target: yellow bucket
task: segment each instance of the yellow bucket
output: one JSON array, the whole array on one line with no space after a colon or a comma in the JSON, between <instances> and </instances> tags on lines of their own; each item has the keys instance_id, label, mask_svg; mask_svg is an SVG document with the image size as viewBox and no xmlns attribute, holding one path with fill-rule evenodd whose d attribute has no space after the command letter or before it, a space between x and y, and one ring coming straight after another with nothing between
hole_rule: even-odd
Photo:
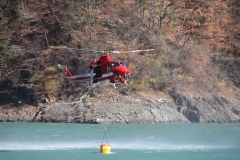
<instances>
[{"instance_id":1,"label":"yellow bucket","mask_svg":"<svg viewBox=\"0 0 240 160\"><path fill-rule=\"evenodd\" d=\"M104 144L100 145L100 153L106 154L110 154L111 152L110 145L108 144Z\"/></svg>"}]
</instances>

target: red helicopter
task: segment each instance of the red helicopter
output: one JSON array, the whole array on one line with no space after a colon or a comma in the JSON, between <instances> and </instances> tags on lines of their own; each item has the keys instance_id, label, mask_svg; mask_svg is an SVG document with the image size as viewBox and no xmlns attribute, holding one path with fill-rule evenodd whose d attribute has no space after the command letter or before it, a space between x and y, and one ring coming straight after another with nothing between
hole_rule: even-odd
<instances>
[{"instance_id":1,"label":"red helicopter","mask_svg":"<svg viewBox=\"0 0 240 160\"><path fill-rule=\"evenodd\" d=\"M155 49L137 50L123 50L105 51L85 50L83 50L75 48L66 48L80 51L80 53L101 54L102 54L99 59L100 60L94 60L89 66L91 71L87 73L74 75L70 72L66 66L55 63L55 67L62 68L64 71L67 79L71 81L89 82L95 85L99 83L103 83L107 84L110 83L116 88L115 84L118 82L126 84L128 87L131 83L132 82L127 83L127 80L131 79L130 78L130 70L127 66L125 62L120 60L112 60L109 54L119 54L132 53L147 52L152 51Z\"/></svg>"}]
</instances>

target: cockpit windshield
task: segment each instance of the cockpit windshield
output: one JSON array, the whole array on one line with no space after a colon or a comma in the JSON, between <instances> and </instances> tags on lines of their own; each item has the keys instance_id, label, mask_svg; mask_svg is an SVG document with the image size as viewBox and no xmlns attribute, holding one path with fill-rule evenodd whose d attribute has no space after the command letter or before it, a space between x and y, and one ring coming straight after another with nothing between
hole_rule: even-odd
<instances>
[{"instance_id":1,"label":"cockpit windshield","mask_svg":"<svg viewBox=\"0 0 240 160\"><path fill-rule=\"evenodd\" d=\"M120 62L120 65L124 67L128 67L127 66L125 62Z\"/></svg>"},{"instance_id":2,"label":"cockpit windshield","mask_svg":"<svg viewBox=\"0 0 240 160\"><path fill-rule=\"evenodd\" d=\"M114 61L116 62L112 62L112 67L114 68L118 66L120 66L127 67L125 62L120 61L122 62L118 62Z\"/></svg>"},{"instance_id":3,"label":"cockpit windshield","mask_svg":"<svg viewBox=\"0 0 240 160\"><path fill-rule=\"evenodd\" d=\"M118 62L112 62L112 67L114 68L118 66L120 66Z\"/></svg>"}]
</instances>

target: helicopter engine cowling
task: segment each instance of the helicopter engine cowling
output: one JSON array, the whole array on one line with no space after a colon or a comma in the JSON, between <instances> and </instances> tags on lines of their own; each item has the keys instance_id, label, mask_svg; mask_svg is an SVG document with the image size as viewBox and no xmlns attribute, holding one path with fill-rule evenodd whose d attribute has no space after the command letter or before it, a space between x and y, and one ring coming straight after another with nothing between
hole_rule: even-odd
<instances>
[{"instance_id":1,"label":"helicopter engine cowling","mask_svg":"<svg viewBox=\"0 0 240 160\"><path fill-rule=\"evenodd\" d=\"M113 67L113 72L114 72L120 75L128 75L130 73L130 69L123 66L118 66L114 68Z\"/></svg>"}]
</instances>

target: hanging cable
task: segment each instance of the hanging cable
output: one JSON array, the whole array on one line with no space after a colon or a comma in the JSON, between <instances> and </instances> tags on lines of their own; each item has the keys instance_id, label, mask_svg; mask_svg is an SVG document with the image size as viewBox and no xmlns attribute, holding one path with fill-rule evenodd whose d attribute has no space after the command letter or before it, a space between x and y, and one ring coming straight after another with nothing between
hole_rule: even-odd
<instances>
[{"instance_id":1,"label":"hanging cable","mask_svg":"<svg viewBox=\"0 0 240 160\"><path fill-rule=\"evenodd\" d=\"M111 152L111 148L109 143L108 145L108 137L107 133L106 120L106 116L107 118L106 113L106 106L105 108L105 113L104 122L102 123L105 123L104 129L104 133L102 143L102 145L100 145L100 153L106 154L110 154ZM107 143L105 144L104 145L104 141L106 138Z\"/></svg>"},{"instance_id":2,"label":"hanging cable","mask_svg":"<svg viewBox=\"0 0 240 160\"><path fill-rule=\"evenodd\" d=\"M103 141L102 139L102 144L104 144L104 141L106 137L107 143L108 145L108 139L107 132L106 123L105 125L104 130Z\"/></svg>"},{"instance_id":3,"label":"hanging cable","mask_svg":"<svg viewBox=\"0 0 240 160\"><path fill-rule=\"evenodd\" d=\"M105 125L104 129L104 133L102 143L102 145L106 137L107 143L108 143L107 129L106 124L106 119L107 115L106 110L106 106L104 107L105 113L104 118L104 122L103 122Z\"/></svg>"}]
</instances>

